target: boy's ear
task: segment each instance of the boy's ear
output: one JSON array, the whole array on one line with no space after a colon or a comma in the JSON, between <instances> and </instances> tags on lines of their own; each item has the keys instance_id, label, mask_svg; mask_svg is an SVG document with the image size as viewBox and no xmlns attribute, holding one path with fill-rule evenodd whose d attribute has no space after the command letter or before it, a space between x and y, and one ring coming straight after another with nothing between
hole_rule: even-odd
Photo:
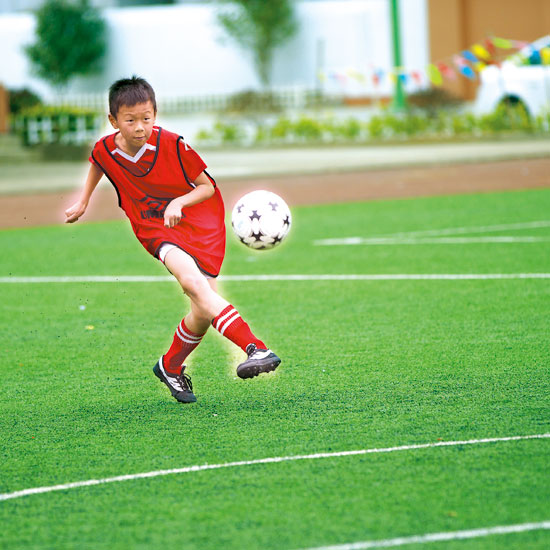
<instances>
[{"instance_id":1,"label":"boy's ear","mask_svg":"<svg viewBox=\"0 0 550 550\"><path fill-rule=\"evenodd\" d=\"M111 125L112 125L114 129L118 129L118 125L115 117L110 113L109 112L108 117L109 121Z\"/></svg>"}]
</instances>

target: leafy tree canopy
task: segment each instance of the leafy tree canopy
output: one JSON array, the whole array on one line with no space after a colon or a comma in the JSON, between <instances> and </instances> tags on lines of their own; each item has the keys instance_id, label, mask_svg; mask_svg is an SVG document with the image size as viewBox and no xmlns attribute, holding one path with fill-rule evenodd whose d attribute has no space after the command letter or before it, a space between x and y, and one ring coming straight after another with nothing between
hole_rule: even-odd
<instances>
[{"instance_id":1,"label":"leafy tree canopy","mask_svg":"<svg viewBox=\"0 0 550 550\"><path fill-rule=\"evenodd\" d=\"M55 86L60 87L66 85L73 76L90 74L100 69L102 59L106 51L105 24L98 11L89 5L88 0L47 0L36 13L36 40L34 44L27 46L25 50L37 75Z\"/></svg>"},{"instance_id":2,"label":"leafy tree canopy","mask_svg":"<svg viewBox=\"0 0 550 550\"><path fill-rule=\"evenodd\" d=\"M256 70L263 85L268 85L272 61L275 48L293 36L297 29L292 0L232 0L223 4L234 4L233 9L227 7L219 13L218 18L221 24L229 35L242 47L253 53Z\"/></svg>"}]
</instances>

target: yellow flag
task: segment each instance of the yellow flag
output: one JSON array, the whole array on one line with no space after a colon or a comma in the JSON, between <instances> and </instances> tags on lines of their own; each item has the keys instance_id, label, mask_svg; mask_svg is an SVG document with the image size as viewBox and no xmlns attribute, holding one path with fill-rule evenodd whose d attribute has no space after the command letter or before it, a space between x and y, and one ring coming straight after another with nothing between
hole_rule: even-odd
<instances>
[{"instance_id":1,"label":"yellow flag","mask_svg":"<svg viewBox=\"0 0 550 550\"><path fill-rule=\"evenodd\" d=\"M491 57L490 53L480 44L474 44L471 48L472 52L479 58L486 60L486 61L490 59Z\"/></svg>"},{"instance_id":2,"label":"yellow flag","mask_svg":"<svg viewBox=\"0 0 550 550\"><path fill-rule=\"evenodd\" d=\"M543 65L550 65L550 47L546 47L541 49L541 57Z\"/></svg>"}]
</instances>

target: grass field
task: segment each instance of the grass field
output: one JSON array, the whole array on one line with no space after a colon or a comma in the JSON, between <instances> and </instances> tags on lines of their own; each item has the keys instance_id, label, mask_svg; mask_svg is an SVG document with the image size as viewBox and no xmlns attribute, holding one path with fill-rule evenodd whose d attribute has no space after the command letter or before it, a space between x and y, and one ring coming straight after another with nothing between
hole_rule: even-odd
<instances>
[{"instance_id":1,"label":"grass field","mask_svg":"<svg viewBox=\"0 0 550 550\"><path fill-rule=\"evenodd\" d=\"M271 252L250 252L230 236L223 275L355 275L470 274L473 279L287 280L220 280L223 292L284 361L275 374L245 381L235 378L235 366L245 355L212 330L188 361L198 403L180 406L150 372L188 306L174 282L123 282L7 283L8 276L166 275L163 267L144 252L124 222L0 231L2 321L0 422L1 428L0 544L1 548L102 549L300 549L550 521L550 439L542 438L483 443L479 439L548 434L550 411L550 278L478 279L476 275L550 273L550 190L535 191L331 205L293 209L294 223L289 241ZM517 533L426 543L430 549L548 549L550 530L536 528ZM246 464L82 486L6 499L6 495L25 489L200 465L251 461L280 456L283 461ZM296 460L289 457L467 440L473 443ZM353 245L319 246L318 239L383 237Z\"/></svg>"}]
</instances>

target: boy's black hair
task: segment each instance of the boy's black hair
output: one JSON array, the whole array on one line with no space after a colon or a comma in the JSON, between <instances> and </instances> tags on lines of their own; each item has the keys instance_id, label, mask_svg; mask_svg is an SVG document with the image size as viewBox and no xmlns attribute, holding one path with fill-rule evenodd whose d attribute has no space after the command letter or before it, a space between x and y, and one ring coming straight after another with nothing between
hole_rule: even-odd
<instances>
[{"instance_id":1,"label":"boy's black hair","mask_svg":"<svg viewBox=\"0 0 550 550\"><path fill-rule=\"evenodd\" d=\"M154 90L146 80L134 75L130 78L126 78L120 79L113 83L109 89L109 106L110 114L116 118L119 109L124 105L131 107L139 103L144 103L151 100L156 114L157 108Z\"/></svg>"}]
</instances>

